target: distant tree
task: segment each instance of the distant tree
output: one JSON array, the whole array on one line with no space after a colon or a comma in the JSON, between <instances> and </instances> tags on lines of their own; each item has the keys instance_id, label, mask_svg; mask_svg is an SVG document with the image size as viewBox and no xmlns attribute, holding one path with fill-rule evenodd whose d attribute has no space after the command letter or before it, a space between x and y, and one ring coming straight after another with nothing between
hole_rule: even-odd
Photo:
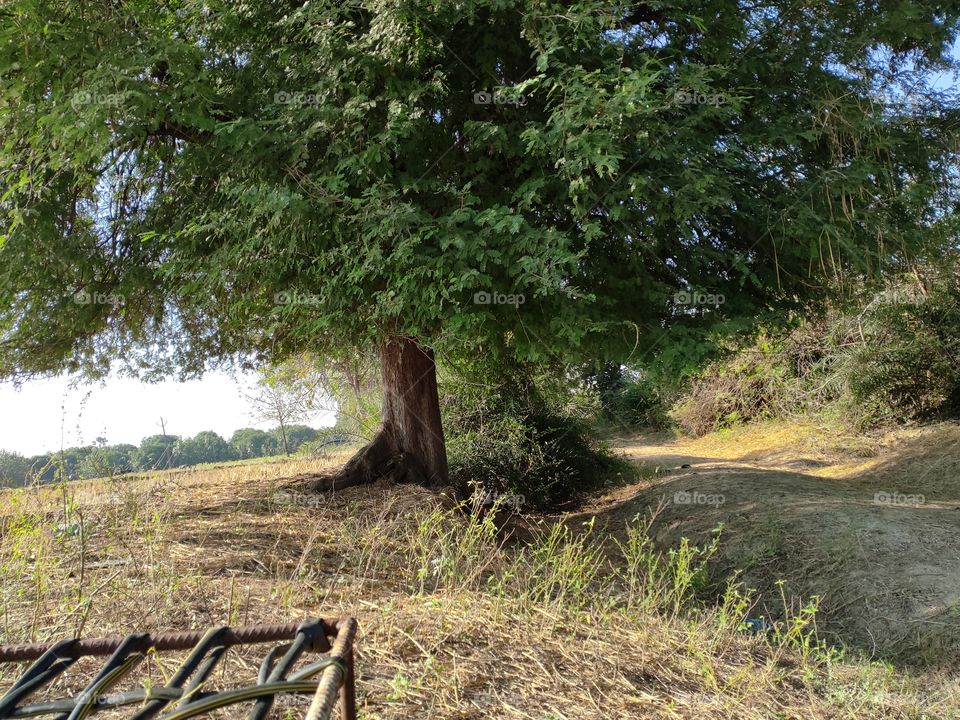
<instances>
[{"instance_id":1,"label":"distant tree","mask_svg":"<svg viewBox=\"0 0 960 720\"><path fill-rule=\"evenodd\" d=\"M143 439L134 455L136 469L141 470L166 469L174 466L174 450L181 437L174 435L153 435Z\"/></svg>"},{"instance_id":2,"label":"distant tree","mask_svg":"<svg viewBox=\"0 0 960 720\"><path fill-rule=\"evenodd\" d=\"M134 464L134 458L138 448L134 445L130 444L118 444L105 447L104 452L107 462L113 469L114 473L120 473L129 472L135 469Z\"/></svg>"},{"instance_id":3,"label":"distant tree","mask_svg":"<svg viewBox=\"0 0 960 720\"><path fill-rule=\"evenodd\" d=\"M107 445L98 444L89 452L80 466L79 471L82 477L105 477L128 472L136 469L134 463L137 447L131 444Z\"/></svg>"},{"instance_id":4,"label":"distant tree","mask_svg":"<svg viewBox=\"0 0 960 720\"><path fill-rule=\"evenodd\" d=\"M380 413L383 400L379 358L368 352L345 357L325 357L316 361L319 380L330 403L329 410L336 411L336 428L337 434L356 439L370 437L375 434L380 421Z\"/></svg>"},{"instance_id":5,"label":"distant tree","mask_svg":"<svg viewBox=\"0 0 960 720\"><path fill-rule=\"evenodd\" d=\"M245 459L268 456L276 453L278 448L278 441L273 435L262 430L251 428L242 428L233 433L229 444L236 458Z\"/></svg>"},{"instance_id":6,"label":"distant tree","mask_svg":"<svg viewBox=\"0 0 960 720\"><path fill-rule=\"evenodd\" d=\"M317 385L311 377L298 366L288 364L269 368L261 372L255 391L246 395L247 401L251 404L253 417L264 422L276 422L278 426L275 432L280 442L280 447L285 455L289 455L292 451L288 430L293 425L307 420L313 413L315 400L317 396Z\"/></svg>"},{"instance_id":7,"label":"distant tree","mask_svg":"<svg viewBox=\"0 0 960 720\"><path fill-rule=\"evenodd\" d=\"M30 481L42 482L52 482L56 479L57 469L53 461L51 454L40 454L28 458L28 472Z\"/></svg>"},{"instance_id":8,"label":"distant tree","mask_svg":"<svg viewBox=\"0 0 960 720\"><path fill-rule=\"evenodd\" d=\"M287 427L285 432L288 449L290 453L296 452L304 443L314 440L318 434L317 430L305 425L295 424ZM273 433L282 447L283 440L280 428L275 428Z\"/></svg>"},{"instance_id":9,"label":"distant tree","mask_svg":"<svg viewBox=\"0 0 960 720\"><path fill-rule=\"evenodd\" d=\"M30 465L27 458L15 452L0 450L0 485L9 486L21 486L26 483L28 472Z\"/></svg>"},{"instance_id":10,"label":"distant tree","mask_svg":"<svg viewBox=\"0 0 960 720\"><path fill-rule=\"evenodd\" d=\"M213 431L204 431L189 439L181 439L174 448L174 463L179 466L187 466L213 462L220 462L232 459L233 454L230 446L223 438Z\"/></svg>"},{"instance_id":11,"label":"distant tree","mask_svg":"<svg viewBox=\"0 0 960 720\"><path fill-rule=\"evenodd\" d=\"M82 469L85 465L89 456L94 452L95 448L91 446L75 447L65 449L52 454L51 459L58 473L56 477L57 480L66 480L79 479L82 475Z\"/></svg>"}]
</instances>

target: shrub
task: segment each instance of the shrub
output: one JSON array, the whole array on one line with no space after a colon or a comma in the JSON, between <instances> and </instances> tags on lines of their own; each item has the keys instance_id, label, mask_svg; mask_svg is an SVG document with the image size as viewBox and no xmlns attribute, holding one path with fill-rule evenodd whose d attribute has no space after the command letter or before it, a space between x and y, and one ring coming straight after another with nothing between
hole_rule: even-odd
<instances>
[{"instance_id":1,"label":"shrub","mask_svg":"<svg viewBox=\"0 0 960 720\"><path fill-rule=\"evenodd\" d=\"M623 467L592 433L588 421L595 410L583 388L568 380L564 390L545 376L532 378L533 370L522 368L512 374L510 383L473 382L448 377L443 384L443 409L451 478L479 485L484 490L523 499L531 507L548 507L570 500L579 492L600 486Z\"/></svg>"},{"instance_id":2,"label":"shrub","mask_svg":"<svg viewBox=\"0 0 960 720\"><path fill-rule=\"evenodd\" d=\"M715 361L695 376L684 395L673 407L670 415L684 431L695 436L743 422L813 411L827 411L861 428L882 424L956 415L960 410L960 274L943 270L926 279L914 274L883 290L866 293L843 307L833 307L824 316L779 334L762 331L748 344L732 345L726 357Z\"/></svg>"},{"instance_id":3,"label":"shrub","mask_svg":"<svg viewBox=\"0 0 960 720\"><path fill-rule=\"evenodd\" d=\"M858 425L870 425L885 422L900 422L956 414L960 409L960 278L953 273L942 275L925 288L915 281L874 296L859 315L845 317L836 329L837 354L831 368L841 386L845 403L855 411Z\"/></svg>"},{"instance_id":4,"label":"shrub","mask_svg":"<svg viewBox=\"0 0 960 720\"><path fill-rule=\"evenodd\" d=\"M711 363L692 383L688 392L672 409L671 416L680 428L691 435L698 436L741 423L788 414L798 408L799 387L788 363L783 343L774 341L764 334L754 344L733 353L729 358Z\"/></svg>"},{"instance_id":5,"label":"shrub","mask_svg":"<svg viewBox=\"0 0 960 720\"><path fill-rule=\"evenodd\" d=\"M601 423L612 423L617 429L633 429L638 428L659 429L667 427L669 423L667 408L660 390L645 370L630 368L610 362L598 370L588 372L585 376L588 383L595 391L600 405L599 419Z\"/></svg>"}]
</instances>

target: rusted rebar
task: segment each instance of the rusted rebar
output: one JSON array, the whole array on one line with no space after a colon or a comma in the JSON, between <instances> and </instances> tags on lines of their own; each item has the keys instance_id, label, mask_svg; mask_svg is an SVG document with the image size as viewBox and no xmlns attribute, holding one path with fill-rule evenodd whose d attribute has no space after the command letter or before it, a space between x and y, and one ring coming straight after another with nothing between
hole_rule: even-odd
<instances>
[{"instance_id":1,"label":"rusted rebar","mask_svg":"<svg viewBox=\"0 0 960 720\"><path fill-rule=\"evenodd\" d=\"M172 708L164 718L188 720L213 710L251 700L255 703L247 716L249 720L259 720L268 714L278 693L308 693L315 696L310 708L311 720L327 720L339 690L342 720L356 720L352 641L357 631L354 618L336 620L312 619L299 623L239 627L220 626L201 632L136 633L123 637L65 639L55 642L0 647L0 662L35 661L0 699L0 718L52 715L59 717L83 717L99 711L135 705L135 720L153 720L160 712ZM263 658L256 684L219 691L202 690L203 683L231 646L249 645L288 640L275 647ZM148 652L193 649L164 686L108 694L117 681L135 667ZM110 658L79 695L26 705L29 697L58 678L81 657L98 655ZM306 652L330 654L295 671L294 666Z\"/></svg>"},{"instance_id":2,"label":"rusted rebar","mask_svg":"<svg viewBox=\"0 0 960 720\"><path fill-rule=\"evenodd\" d=\"M299 623L249 626L227 629L218 639L218 643L227 646L254 644L289 639L295 636L299 627ZM97 638L79 638L65 646L59 654L63 657L102 656L112 655L126 638L117 636ZM205 633L201 631L165 632L150 636L149 645L157 651L184 650L192 648L203 638ZM0 662L21 662L39 659L55 642L0 646ZM324 652L330 650L329 639L335 637L338 631L338 621L322 619L326 637L316 636L313 651Z\"/></svg>"},{"instance_id":3,"label":"rusted rebar","mask_svg":"<svg viewBox=\"0 0 960 720\"><path fill-rule=\"evenodd\" d=\"M305 720L319 720L329 717L336 699L338 689L341 706L341 720L356 720L353 645L357 627L356 620L351 617L341 619L338 625L339 631L334 641L330 656L342 662L328 666L323 673Z\"/></svg>"}]
</instances>

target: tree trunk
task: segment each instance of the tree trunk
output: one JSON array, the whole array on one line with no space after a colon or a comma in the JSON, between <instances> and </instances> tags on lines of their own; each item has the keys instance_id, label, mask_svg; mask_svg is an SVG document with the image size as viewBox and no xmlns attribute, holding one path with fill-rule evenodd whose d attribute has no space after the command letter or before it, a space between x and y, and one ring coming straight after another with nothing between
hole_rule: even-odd
<instances>
[{"instance_id":1,"label":"tree trunk","mask_svg":"<svg viewBox=\"0 0 960 720\"><path fill-rule=\"evenodd\" d=\"M284 420L280 420L280 428L282 440L283 450L285 455L289 457L290 453L288 447L287 435L285 425L283 421Z\"/></svg>"},{"instance_id":2,"label":"tree trunk","mask_svg":"<svg viewBox=\"0 0 960 720\"><path fill-rule=\"evenodd\" d=\"M373 440L363 448L336 474L317 482L317 490L336 489L372 482L382 477L389 477L398 482L409 482L435 488L448 487L449 477L444 437L441 421L435 362L432 351L408 337L391 337L380 346L383 393L381 424Z\"/></svg>"}]
</instances>

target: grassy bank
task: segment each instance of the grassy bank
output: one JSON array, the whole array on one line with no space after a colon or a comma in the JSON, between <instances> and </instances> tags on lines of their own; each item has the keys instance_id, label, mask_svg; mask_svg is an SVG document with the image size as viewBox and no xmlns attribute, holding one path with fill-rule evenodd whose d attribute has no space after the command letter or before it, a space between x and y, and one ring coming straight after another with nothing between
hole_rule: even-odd
<instances>
[{"instance_id":1,"label":"grassy bank","mask_svg":"<svg viewBox=\"0 0 960 720\"><path fill-rule=\"evenodd\" d=\"M288 620L311 615L355 614L360 622L358 682L362 717L506 718L954 718L960 705L956 683L936 676L916 677L820 651L810 639L815 617L804 608L768 634L746 631L750 601L731 589L719 604L702 605L697 596L711 548L682 544L666 557L653 552L641 519L631 519L619 544L600 534L590 522L573 526L528 520L525 543L507 539L490 518L473 518L443 507L432 494L410 487L357 487L312 503L278 480L340 461L336 458L159 473L143 478L7 491L0 496L0 643L31 641L57 637ZM8 686L14 675L6 668L0 686Z\"/></svg>"}]
</instances>

